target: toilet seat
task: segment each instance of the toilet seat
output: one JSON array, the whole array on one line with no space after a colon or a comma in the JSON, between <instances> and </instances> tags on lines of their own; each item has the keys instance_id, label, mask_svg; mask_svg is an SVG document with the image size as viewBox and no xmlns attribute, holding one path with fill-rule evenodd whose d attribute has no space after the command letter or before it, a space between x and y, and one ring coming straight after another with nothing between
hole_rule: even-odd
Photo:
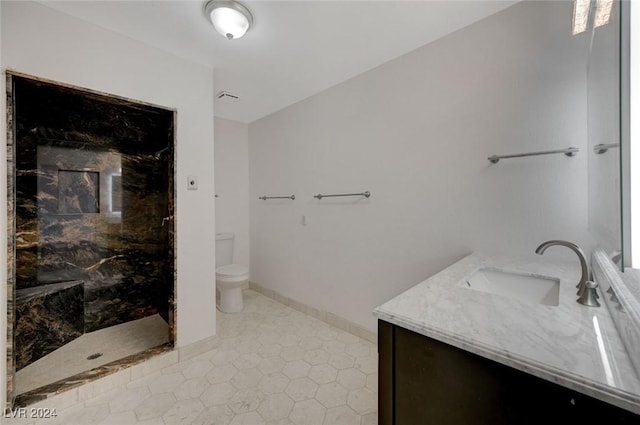
<instances>
[{"instance_id":1,"label":"toilet seat","mask_svg":"<svg viewBox=\"0 0 640 425\"><path fill-rule=\"evenodd\" d=\"M244 281L249 279L249 269L245 266L234 264L229 264L216 268L216 280L227 282L237 282Z\"/></svg>"}]
</instances>

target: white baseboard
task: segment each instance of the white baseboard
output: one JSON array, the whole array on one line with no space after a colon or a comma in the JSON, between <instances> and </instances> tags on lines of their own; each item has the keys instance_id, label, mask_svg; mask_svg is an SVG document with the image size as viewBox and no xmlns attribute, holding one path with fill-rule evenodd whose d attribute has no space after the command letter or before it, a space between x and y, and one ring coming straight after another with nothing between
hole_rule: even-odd
<instances>
[{"instance_id":1,"label":"white baseboard","mask_svg":"<svg viewBox=\"0 0 640 425\"><path fill-rule=\"evenodd\" d=\"M249 281L249 288L290 307L331 325L375 344L377 344L377 333L371 331L344 318L333 313L318 309L312 306L300 302L285 296L275 291L263 287L255 282Z\"/></svg>"}]
</instances>

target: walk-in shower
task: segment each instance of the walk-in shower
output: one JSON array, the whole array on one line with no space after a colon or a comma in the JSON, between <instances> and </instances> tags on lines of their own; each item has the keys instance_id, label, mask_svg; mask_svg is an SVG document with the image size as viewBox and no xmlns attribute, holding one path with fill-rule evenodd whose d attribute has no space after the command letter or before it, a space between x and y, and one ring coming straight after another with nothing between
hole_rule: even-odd
<instances>
[{"instance_id":1,"label":"walk-in shower","mask_svg":"<svg viewBox=\"0 0 640 425\"><path fill-rule=\"evenodd\" d=\"M158 350L168 349L173 342L174 274L174 131L175 111L130 100L54 83L15 73L7 73L8 112L8 228L9 251L8 348L9 404L18 396L18 404L45 397L70 385L76 385L122 367L125 362L136 362Z\"/></svg>"}]
</instances>

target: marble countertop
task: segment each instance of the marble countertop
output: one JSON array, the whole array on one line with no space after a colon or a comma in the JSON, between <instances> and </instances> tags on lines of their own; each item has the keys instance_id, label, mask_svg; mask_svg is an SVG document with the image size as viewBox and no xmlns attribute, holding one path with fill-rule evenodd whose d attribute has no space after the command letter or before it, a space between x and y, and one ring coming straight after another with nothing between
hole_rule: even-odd
<instances>
[{"instance_id":1,"label":"marble countertop","mask_svg":"<svg viewBox=\"0 0 640 425\"><path fill-rule=\"evenodd\" d=\"M380 319L523 371L634 412L640 414L640 382L605 304L598 308L586 307L576 303L575 287L581 275L577 258L575 263L554 263L548 258L540 257L540 261L524 260L473 253L375 309L374 316ZM550 306L533 303L465 288L458 285L463 279L482 267L560 278L559 306Z\"/></svg>"}]
</instances>

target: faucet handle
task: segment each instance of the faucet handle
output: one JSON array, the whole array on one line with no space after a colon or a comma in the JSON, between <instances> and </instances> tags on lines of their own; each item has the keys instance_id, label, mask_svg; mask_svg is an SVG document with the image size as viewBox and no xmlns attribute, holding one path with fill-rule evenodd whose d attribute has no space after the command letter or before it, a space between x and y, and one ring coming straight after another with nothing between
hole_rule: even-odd
<instances>
[{"instance_id":1,"label":"faucet handle","mask_svg":"<svg viewBox=\"0 0 640 425\"><path fill-rule=\"evenodd\" d=\"M597 300L598 296L597 291L598 283L591 281L586 281L577 302L586 306L595 307L600 307L600 303Z\"/></svg>"},{"instance_id":2,"label":"faucet handle","mask_svg":"<svg viewBox=\"0 0 640 425\"><path fill-rule=\"evenodd\" d=\"M598 287L598 284L590 280L582 283L578 285L578 290L575 294L581 297L587 289L587 283L591 283L595 285L594 289ZM595 291L595 299L599 299L600 298L599 294Z\"/></svg>"}]
</instances>

